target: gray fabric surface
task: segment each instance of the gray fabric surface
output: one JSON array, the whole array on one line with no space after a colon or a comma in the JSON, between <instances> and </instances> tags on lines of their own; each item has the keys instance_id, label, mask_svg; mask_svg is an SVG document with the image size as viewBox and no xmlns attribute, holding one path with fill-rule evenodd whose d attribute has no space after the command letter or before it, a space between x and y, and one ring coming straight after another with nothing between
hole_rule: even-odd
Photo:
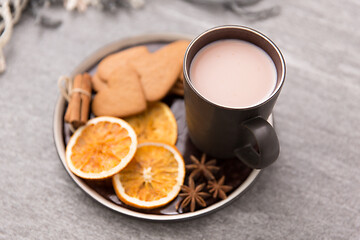
<instances>
[{"instance_id":1,"label":"gray fabric surface","mask_svg":"<svg viewBox=\"0 0 360 240\"><path fill-rule=\"evenodd\" d=\"M0 239L350 239L355 240L360 239L360 169L359 165L360 121L359 107L360 99L360 35L358 28L360 21L360 4L358 0L335 1L288 1L284 0L272 1L282 7L281 16L262 21L251 22L221 7L196 6L184 1L164 1L147 1L146 8L136 11L126 11L122 9L112 15L92 9L83 14L69 13L60 8L49 10L50 15L64 19L63 26L54 30L47 30L35 25L33 19L25 14L15 29L11 40L5 49L8 69L0 78ZM158 32L177 32L197 35L208 28L223 24L238 24L250 26L268 35L281 49L287 62L287 74L285 86L274 110L277 131L281 142L281 155L277 162L265 170L258 180L246 194L225 208L213 214L194 220L176 223L154 223L130 218L105 208L86 195L69 177L60 162L53 142L52 123L53 112L58 93L56 82L59 75L70 73L77 64L101 46L118 39L145 33ZM264 5L271 5L268 0Z\"/></svg>"}]
</instances>

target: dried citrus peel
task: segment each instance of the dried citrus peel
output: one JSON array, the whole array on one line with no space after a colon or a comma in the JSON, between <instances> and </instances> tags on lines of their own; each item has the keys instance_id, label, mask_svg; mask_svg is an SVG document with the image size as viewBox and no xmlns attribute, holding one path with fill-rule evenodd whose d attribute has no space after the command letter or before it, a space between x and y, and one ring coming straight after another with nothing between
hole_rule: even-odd
<instances>
[{"instance_id":1,"label":"dried citrus peel","mask_svg":"<svg viewBox=\"0 0 360 240\"><path fill-rule=\"evenodd\" d=\"M76 130L72 137L71 137L66 149L66 161L69 168L74 174L80 177L88 179L100 179L110 177L117 173L127 165L133 157L136 151L137 143L137 139L136 134L129 124L119 118L109 117L98 117L88 121L86 125Z\"/></svg>"},{"instance_id":2,"label":"dried citrus peel","mask_svg":"<svg viewBox=\"0 0 360 240\"><path fill-rule=\"evenodd\" d=\"M183 183L185 175L185 165L181 155L174 146L159 142L145 142L138 145L138 150L130 164L118 174L113 177L113 183L117 196L126 204L139 208L149 209L159 207L165 205L174 199L178 194Z\"/></svg>"}]
</instances>

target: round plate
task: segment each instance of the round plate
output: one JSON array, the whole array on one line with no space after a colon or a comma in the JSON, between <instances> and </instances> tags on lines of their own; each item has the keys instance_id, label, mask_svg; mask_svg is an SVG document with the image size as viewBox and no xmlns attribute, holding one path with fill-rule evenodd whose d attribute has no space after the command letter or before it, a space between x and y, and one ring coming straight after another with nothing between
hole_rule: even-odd
<instances>
[{"instance_id":1,"label":"round plate","mask_svg":"<svg viewBox=\"0 0 360 240\"><path fill-rule=\"evenodd\" d=\"M74 175L69 169L66 164L65 157L65 148L70 136L70 131L63 119L67 104L65 98L60 96L57 101L55 109L53 126L55 145L61 161L69 175L82 190L98 202L109 208L126 215L142 219L158 221L166 221L181 220L198 217L207 214L223 207L245 192L255 180L259 174L260 170L249 169L238 160L218 160L218 162L225 170L221 171L230 180L236 178L233 184L234 188L225 200L215 201L211 202L207 207L191 212L182 213L175 210L176 206L181 199L177 198L165 208L147 211L129 207L119 201L116 196L110 184L106 181L100 182L84 180ZM154 51L165 44L180 39L187 39L192 40L191 36L179 34L151 34L121 40L110 44L100 49L80 63L70 75L72 77L79 73L88 72L93 73L99 61L106 56L114 52L130 47L138 45L146 45L150 51ZM193 154L200 158L201 154L193 145L187 136L187 129L186 125L183 99L178 97L167 97L163 101L168 104L176 117L178 124L179 133L177 147L184 156L185 162L189 162L188 157ZM273 125L273 118L271 114L268 120ZM235 174L233 168L237 169Z\"/></svg>"}]
</instances>

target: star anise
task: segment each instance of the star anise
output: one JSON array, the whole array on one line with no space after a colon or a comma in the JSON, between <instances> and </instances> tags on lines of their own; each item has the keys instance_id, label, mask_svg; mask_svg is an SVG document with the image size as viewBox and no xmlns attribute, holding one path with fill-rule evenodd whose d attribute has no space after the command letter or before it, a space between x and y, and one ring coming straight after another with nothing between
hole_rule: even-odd
<instances>
[{"instance_id":1,"label":"star anise","mask_svg":"<svg viewBox=\"0 0 360 240\"><path fill-rule=\"evenodd\" d=\"M219 181L214 180L210 180L207 187L208 188L210 193L213 193L213 198L215 199L218 197L222 199L226 199L227 197L226 193L231 190L232 190L233 187L232 186L224 185L225 180L225 176L222 176Z\"/></svg>"},{"instance_id":2,"label":"star anise","mask_svg":"<svg viewBox=\"0 0 360 240\"><path fill-rule=\"evenodd\" d=\"M215 167L216 161L215 159L205 162L206 158L206 154L204 153L203 153L200 162L195 156L191 155L190 158L192 160L193 164L189 164L185 166L187 170L192 170L192 171L189 177L192 178L196 179L199 175L202 175L209 180L214 179L215 179L213 173L219 170L220 168L216 166Z\"/></svg>"},{"instance_id":3,"label":"star anise","mask_svg":"<svg viewBox=\"0 0 360 240\"><path fill-rule=\"evenodd\" d=\"M204 199L205 198L210 196L211 195L205 192L201 192L205 185L205 183L195 186L195 184L193 178L189 178L189 186L181 185L181 189L183 193L180 193L179 196L184 197L185 197L182 202L180 206L182 208L183 208L190 204L190 212L194 212L196 205L197 204L203 207L206 207L206 203Z\"/></svg>"}]
</instances>

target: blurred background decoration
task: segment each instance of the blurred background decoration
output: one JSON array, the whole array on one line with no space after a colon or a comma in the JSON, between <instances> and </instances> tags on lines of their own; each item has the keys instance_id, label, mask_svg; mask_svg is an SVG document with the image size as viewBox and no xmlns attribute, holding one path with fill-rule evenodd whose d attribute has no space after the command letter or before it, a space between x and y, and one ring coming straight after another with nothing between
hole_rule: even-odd
<instances>
[{"instance_id":1,"label":"blurred background decoration","mask_svg":"<svg viewBox=\"0 0 360 240\"><path fill-rule=\"evenodd\" d=\"M46 15L46 9L53 6L56 7L62 6L68 11L85 12L90 6L106 12L114 12L121 7L135 9L143 8L146 4L146 0L1 0L0 7L0 73L4 72L6 67L5 58L3 51L6 44L10 39L14 25L18 22L21 17L22 12L31 15L34 19L34 23L46 28L58 28L62 23L61 19L57 19ZM257 21L276 16L280 13L280 6L262 6L265 4L258 4L263 0L183 0L195 5L212 5L228 9L241 17L245 18L250 21Z\"/></svg>"}]
</instances>

